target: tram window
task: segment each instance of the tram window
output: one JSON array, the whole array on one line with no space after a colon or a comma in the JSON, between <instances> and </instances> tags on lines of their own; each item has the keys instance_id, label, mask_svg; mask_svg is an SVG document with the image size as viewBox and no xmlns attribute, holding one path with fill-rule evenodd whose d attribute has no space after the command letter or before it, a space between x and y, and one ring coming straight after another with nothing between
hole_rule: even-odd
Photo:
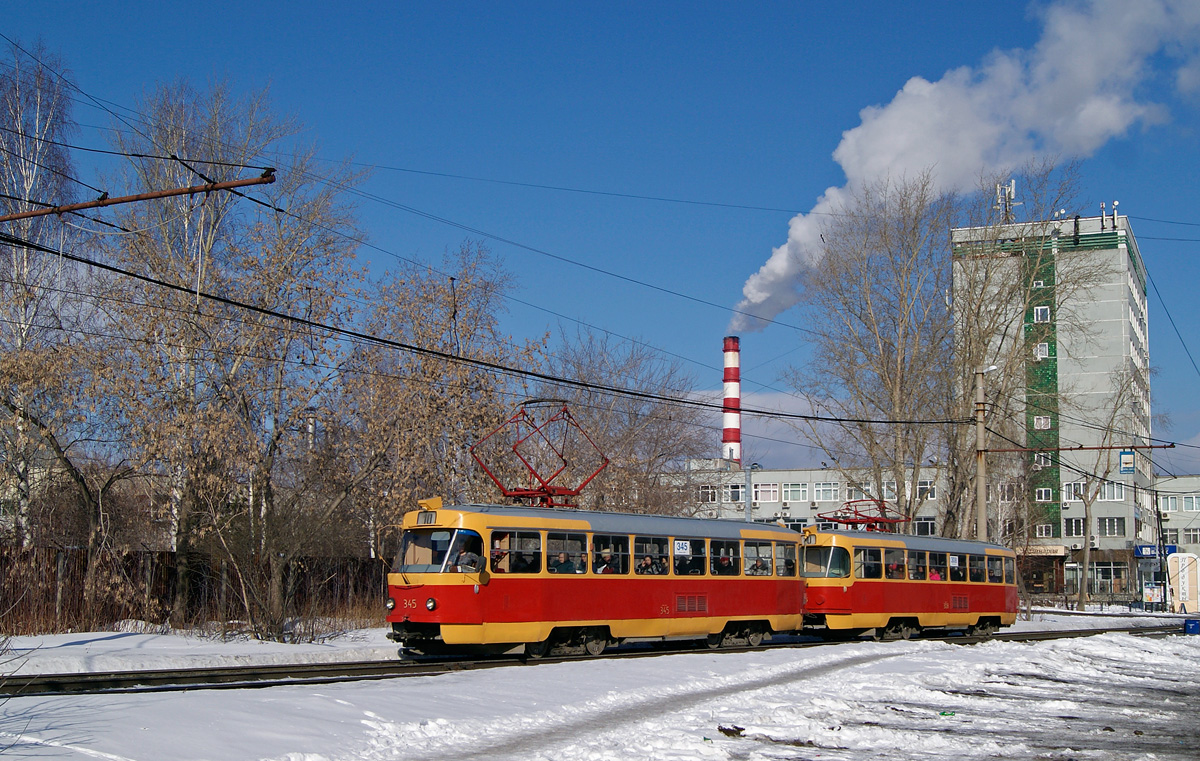
<instances>
[{"instance_id":1,"label":"tram window","mask_svg":"<svg viewBox=\"0 0 1200 761\"><path fill-rule=\"evenodd\" d=\"M1003 583L1003 557L990 556L986 558L987 580L990 583Z\"/></svg>"},{"instance_id":2,"label":"tram window","mask_svg":"<svg viewBox=\"0 0 1200 761\"><path fill-rule=\"evenodd\" d=\"M673 543L675 562L675 572L679 575L704 575L706 568L706 542L702 539L676 538Z\"/></svg>"},{"instance_id":3,"label":"tram window","mask_svg":"<svg viewBox=\"0 0 1200 761\"><path fill-rule=\"evenodd\" d=\"M984 582L986 577L985 572L985 560L984 556L978 555L969 555L968 559L969 577L971 582Z\"/></svg>"},{"instance_id":4,"label":"tram window","mask_svg":"<svg viewBox=\"0 0 1200 761\"><path fill-rule=\"evenodd\" d=\"M855 577L862 579L877 579L882 577L881 548L864 548L860 547L854 549Z\"/></svg>"},{"instance_id":5,"label":"tram window","mask_svg":"<svg viewBox=\"0 0 1200 761\"><path fill-rule=\"evenodd\" d=\"M950 581L963 582L967 580L967 556L964 554L948 554L949 568L949 577Z\"/></svg>"},{"instance_id":6,"label":"tram window","mask_svg":"<svg viewBox=\"0 0 1200 761\"><path fill-rule=\"evenodd\" d=\"M436 572L440 570L445 559L451 541L451 532L444 530L415 530L405 532L402 537L400 550L393 565L393 571L407 573Z\"/></svg>"},{"instance_id":7,"label":"tram window","mask_svg":"<svg viewBox=\"0 0 1200 761\"><path fill-rule=\"evenodd\" d=\"M634 551L633 556L635 573L642 575L666 575L670 573L670 544L667 537L637 536L634 539Z\"/></svg>"},{"instance_id":8,"label":"tram window","mask_svg":"<svg viewBox=\"0 0 1200 761\"><path fill-rule=\"evenodd\" d=\"M490 566L492 573L538 573L541 568L541 538L539 532L517 532L500 531L492 533Z\"/></svg>"},{"instance_id":9,"label":"tram window","mask_svg":"<svg viewBox=\"0 0 1200 761\"><path fill-rule=\"evenodd\" d=\"M772 576L772 547L770 542L754 542L746 541L745 546L744 571L746 575L757 576Z\"/></svg>"},{"instance_id":10,"label":"tram window","mask_svg":"<svg viewBox=\"0 0 1200 761\"><path fill-rule=\"evenodd\" d=\"M484 554L482 537L477 532L460 529L456 532L449 552L446 559L445 572L476 572L482 570Z\"/></svg>"},{"instance_id":11,"label":"tram window","mask_svg":"<svg viewBox=\"0 0 1200 761\"><path fill-rule=\"evenodd\" d=\"M926 555L924 551L909 550L907 554L908 556L908 578L915 580L925 580L927 577L926 562Z\"/></svg>"},{"instance_id":12,"label":"tram window","mask_svg":"<svg viewBox=\"0 0 1200 761\"><path fill-rule=\"evenodd\" d=\"M1015 563L1015 558L1006 557L1004 560L1004 582L1007 584L1016 584Z\"/></svg>"},{"instance_id":13,"label":"tram window","mask_svg":"<svg viewBox=\"0 0 1200 761\"><path fill-rule=\"evenodd\" d=\"M814 578L844 578L849 576L850 564L850 556L846 549L841 547L819 547L812 546L804 548L804 576Z\"/></svg>"},{"instance_id":14,"label":"tram window","mask_svg":"<svg viewBox=\"0 0 1200 761\"><path fill-rule=\"evenodd\" d=\"M740 575L740 543L736 540L711 540L711 551L712 575Z\"/></svg>"},{"instance_id":15,"label":"tram window","mask_svg":"<svg viewBox=\"0 0 1200 761\"><path fill-rule=\"evenodd\" d=\"M595 573L612 574L628 574L630 565L629 560L629 537L625 535L593 535L593 550L594 554L593 569Z\"/></svg>"},{"instance_id":16,"label":"tram window","mask_svg":"<svg viewBox=\"0 0 1200 761\"><path fill-rule=\"evenodd\" d=\"M929 565L929 570L928 579L932 581L939 581L948 579L947 558L947 553L930 552L928 555Z\"/></svg>"},{"instance_id":17,"label":"tram window","mask_svg":"<svg viewBox=\"0 0 1200 761\"><path fill-rule=\"evenodd\" d=\"M580 533L548 533L546 545L548 555L547 570L552 573L567 574L581 574L587 571L587 535Z\"/></svg>"},{"instance_id":18,"label":"tram window","mask_svg":"<svg viewBox=\"0 0 1200 761\"><path fill-rule=\"evenodd\" d=\"M886 569L886 577L889 579L906 579L906 565L905 550L901 548L888 548L884 550L884 561Z\"/></svg>"},{"instance_id":19,"label":"tram window","mask_svg":"<svg viewBox=\"0 0 1200 761\"><path fill-rule=\"evenodd\" d=\"M791 543L777 542L775 545L775 572L777 576L793 577L797 574L796 557L796 545Z\"/></svg>"}]
</instances>

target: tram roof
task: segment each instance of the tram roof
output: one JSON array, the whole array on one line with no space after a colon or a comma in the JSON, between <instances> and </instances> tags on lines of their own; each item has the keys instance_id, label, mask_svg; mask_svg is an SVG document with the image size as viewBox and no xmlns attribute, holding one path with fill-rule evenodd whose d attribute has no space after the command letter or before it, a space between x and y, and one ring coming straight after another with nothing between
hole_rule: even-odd
<instances>
[{"instance_id":1,"label":"tram roof","mask_svg":"<svg viewBox=\"0 0 1200 761\"><path fill-rule=\"evenodd\" d=\"M796 541L800 541L800 534L794 530L775 524L729 520L665 516L661 515L607 512L571 509L485 504L445 505L438 510L455 510L504 517L528 519L580 520L588 523L591 531L603 533L620 533L667 536L700 536L731 539L740 538L745 530L763 531L788 535Z\"/></svg>"},{"instance_id":2,"label":"tram roof","mask_svg":"<svg viewBox=\"0 0 1200 761\"><path fill-rule=\"evenodd\" d=\"M848 538L858 543L870 544L874 542L891 541L901 541L909 549L941 552L977 554L984 550L1011 551L1005 546L993 543L941 537L908 535L884 532L835 530L825 530L818 533Z\"/></svg>"}]
</instances>

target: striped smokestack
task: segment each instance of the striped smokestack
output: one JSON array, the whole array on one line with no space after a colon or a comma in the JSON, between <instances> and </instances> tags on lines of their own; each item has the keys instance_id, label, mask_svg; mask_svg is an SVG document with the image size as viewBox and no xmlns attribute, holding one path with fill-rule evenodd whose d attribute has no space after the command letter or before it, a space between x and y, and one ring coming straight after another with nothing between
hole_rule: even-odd
<instances>
[{"instance_id":1,"label":"striped smokestack","mask_svg":"<svg viewBox=\"0 0 1200 761\"><path fill-rule=\"evenodd\" d=\"M739 338L735 336L724 337L724 392L723 417L722 458L740 462L742 457L741 447L740 376L740 355Z\"/></svg>"}]
</instances>

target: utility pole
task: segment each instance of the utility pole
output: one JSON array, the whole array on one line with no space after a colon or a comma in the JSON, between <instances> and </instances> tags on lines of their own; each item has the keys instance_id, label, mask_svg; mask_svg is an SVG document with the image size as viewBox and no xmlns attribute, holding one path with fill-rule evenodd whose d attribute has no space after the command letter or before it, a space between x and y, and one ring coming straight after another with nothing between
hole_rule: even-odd
<instances>
[{"instance_id":1,"label":"utility pole","mask_svg":"<svg viewBox=\"0 0 1200 761\"><path fill-rule=\"evenodd\" d=\"M976 429L976 541L987 541L986 478L986 464L984 376L989 372L996 370L997 366L993 365L987 368L979 367L975 369L975 389L976 393L975 404Z\"/></svg>"}]
</instances>

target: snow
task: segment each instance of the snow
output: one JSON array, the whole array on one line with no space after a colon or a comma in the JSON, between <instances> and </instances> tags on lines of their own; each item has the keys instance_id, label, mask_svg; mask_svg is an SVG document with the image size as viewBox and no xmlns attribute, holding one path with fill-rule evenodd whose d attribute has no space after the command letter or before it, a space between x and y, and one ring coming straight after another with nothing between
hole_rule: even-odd
<instances>
[{"instance_id":1,"label":"snow","mask_svg":"<svg viewBox=\"0 0 1200 761\"><path fill-rule=\"evenodd\" d=\"M330 685L110 695L13 698L0 704L0 749L11 758L280 760L285 761L472 759L653 759L659 761L690 759L1194 759L1200 757L1200 636L1138 637L1119 633L1031 644L994 641L971 647L924 640L881 643L862 641L820 648L763 650L747 653L701 652L622 660L596 660L454 673L441 676ZM14 659L0 667L7 673L43 673L394 658L397 652L380 628L322 644L290 645L156 633L112 632L13 638ZM1182 618L1087 616L1041 613L1013 629L1073 629L1155 622L1182 624Z\"/></svg>"}]
</instances>

